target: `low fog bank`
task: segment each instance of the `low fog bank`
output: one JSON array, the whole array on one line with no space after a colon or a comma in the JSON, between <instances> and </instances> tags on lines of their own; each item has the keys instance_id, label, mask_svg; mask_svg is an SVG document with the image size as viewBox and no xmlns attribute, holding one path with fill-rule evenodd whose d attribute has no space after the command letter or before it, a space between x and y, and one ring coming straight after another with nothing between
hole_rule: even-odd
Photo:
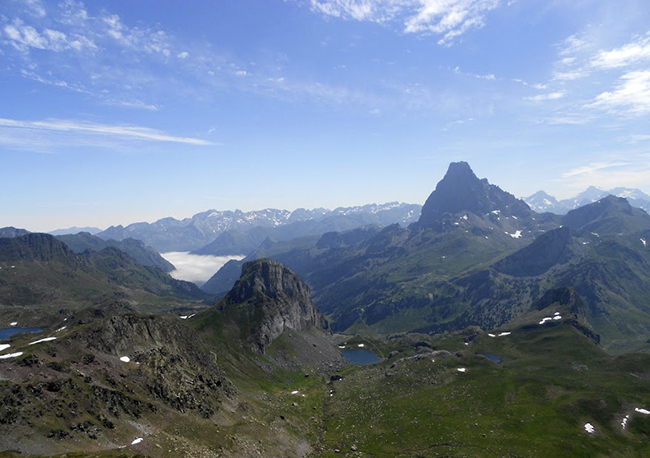
<instances>
[{"instance_id":1,"label":"low fog bank","mask_svg":"<svg viewBox=\"0 0 650 458\"><path fill-rule=\"evenodd\" d=\"M177 269L169 273L173 278L192 282L200 286L216 273L220 268L230 260L241 260L245 256L222 256L200 255L194 255L187 252L167 252L160 255L174 265Z\"/></svg>"}]
</instances>

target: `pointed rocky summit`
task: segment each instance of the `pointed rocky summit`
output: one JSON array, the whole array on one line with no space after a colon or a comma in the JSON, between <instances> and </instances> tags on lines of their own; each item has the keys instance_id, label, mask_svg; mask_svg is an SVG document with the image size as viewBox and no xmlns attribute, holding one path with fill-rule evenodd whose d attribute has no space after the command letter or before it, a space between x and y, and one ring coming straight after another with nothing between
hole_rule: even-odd
<instances>
[{"instance_id":1,"label":"pointed rocky summit","mask_svg":"<svg viewBox=\"0 0 650 458\"><path fill-rule=\"evenodd\" d=\"M423 206L419 224L426 226L437 222L446 215L451 215L461 212L470 212L480 216L496 210L505 215L523 216L530 213L530 209L525 202L502 190L497 186L489 184L487 179L479 179L474 173L467 162L451 163L445 176L438 184Z\"/></svg>"}]
</instances>

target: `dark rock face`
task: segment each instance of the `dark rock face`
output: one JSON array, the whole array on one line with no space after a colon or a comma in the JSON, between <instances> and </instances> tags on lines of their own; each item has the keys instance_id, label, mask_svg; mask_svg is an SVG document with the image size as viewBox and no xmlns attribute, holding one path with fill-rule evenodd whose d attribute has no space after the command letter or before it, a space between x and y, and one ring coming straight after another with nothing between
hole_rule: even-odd
<instances>
[{"instance_id":1,"label":"dark rock face","mask_svg":"<svg viewBox=\"0 0 650 458\"><path fill-rule=\"evenodd\" d=\"M559 308L564 308L569 314L570 318L569 323L580 332L597 344L600 344L601 337L589 325L584 317L586 310L586 306L577 291L570 287L560 287L548 290L543 296L532 305L532 310L542 310L553 305ZM567 312L562 312L565 317Z\"/></svg>"},{"instance_id":2,"label":"dark rock face","mask_svg":"<svg viewBox=\"0 0 650 458\"><path fill-rule=\"evenodd\" d=\"M519 216L523 216L530 212L530 208L524 201L517 199L512 195L491 184L485 179L479 180L470 167L466 162L451 163L445 177L438 184L423 206L419 224L425 226L433 224L447 214L453 214L464 211L470 212L479 215L484 215L494 210L500 210L503 214Z\"/></svg>"},{"instance_id":3,"label":"dark rock face","mask_svg":"<svg viewBox=\"0 0 650 458\"><path fill-rule=\"evenodd\" d=\"M542 310L554 304L569 307L570 313L581 314L585 312L585 305L575 289L568 287L562 287L549 290L538 300L531 307L536 310Z\"/></svg>"},{"instance_id":4,"label":"dark rock face","mask_svg":"<svg viewBox=\"0 0 650 458\"><path fill-rule=\"evenodd\" d=\"M517 277L533 276L542 275L555 265L567 262L571 256L570 245L572 240L570 228L565 227L550 231L540 236L530 245L494 264L494 269L500 272Z\"/></svg>"},{"instance_id":5,"label":"dark rock face","mask_svg":"<svg viewBox=\"0 0 650 458\"><path fill-rule=\"evenodd\" d=\"M329 330L329 325L323 314L313 305L308 286L291 270L277 261L265 259L244 264L241 277L224 299L224 311L238 323L244 336L250 341L251 337L261 350L282 334L286 328L298 331L315 329Z\"/></svg>"}]
</instances>

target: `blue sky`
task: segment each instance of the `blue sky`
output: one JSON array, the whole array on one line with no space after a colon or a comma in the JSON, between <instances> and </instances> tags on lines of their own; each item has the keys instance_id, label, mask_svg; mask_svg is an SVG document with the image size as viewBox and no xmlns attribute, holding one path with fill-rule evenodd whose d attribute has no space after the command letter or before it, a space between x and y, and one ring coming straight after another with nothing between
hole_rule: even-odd
<instances>
[{"instance_id":1,"label":"blue sky","mask_svg":"<svg viewBox=\"0 0 650 458\"><path fill-rule=\"evenodd\" d=\"M125 224L171 216L183 218L208 209L237 209L334 207L394 201L423 203L452 161L467 160L477 174L520 197L542 189L558 197L570 197L592 184L607 189L620 185L650 191L650 4L645 0L596 1L588 0L357 0L77 1L3 0L0 4L0 223L39 231L71 226Z\"/></svg>"}]
</instances>

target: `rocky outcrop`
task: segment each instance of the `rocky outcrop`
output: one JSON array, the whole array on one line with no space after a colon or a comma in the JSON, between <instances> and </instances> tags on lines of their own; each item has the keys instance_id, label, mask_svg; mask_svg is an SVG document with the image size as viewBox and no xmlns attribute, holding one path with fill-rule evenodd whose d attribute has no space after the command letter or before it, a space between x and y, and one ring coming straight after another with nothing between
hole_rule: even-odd
<instances>
[{"instance_id":1,"label":"rocky outcrop","mask_svg":"<svg viewBox=\"0 0 650 458\"><path fill-rule=\"evenodd\" d=\"M265 259L244 264L241 277L230 292L226 296L220 307L226 315L236 322L244 339L255 343L262 351L288 328L298 331L314 329L329 330L329 324L323 315L313 304L308 286L291 270L277 261Z\"/></svg>"},{"instance_id":2,"label":"rocky outcrop","mask_svg":"<svg viewBox=\"0 0 650 458\"><path fill-rule=\"evenodd\" d=\"M543 296L532 305L532 310L543 310L553 306L555 311L561 311L562 316L575 328L584 335L599 345L601 339L599 334L594 331L585 318L586 306L577 291L570 287L560 287L548 290Z\"/></svg>"}]
</instances>

